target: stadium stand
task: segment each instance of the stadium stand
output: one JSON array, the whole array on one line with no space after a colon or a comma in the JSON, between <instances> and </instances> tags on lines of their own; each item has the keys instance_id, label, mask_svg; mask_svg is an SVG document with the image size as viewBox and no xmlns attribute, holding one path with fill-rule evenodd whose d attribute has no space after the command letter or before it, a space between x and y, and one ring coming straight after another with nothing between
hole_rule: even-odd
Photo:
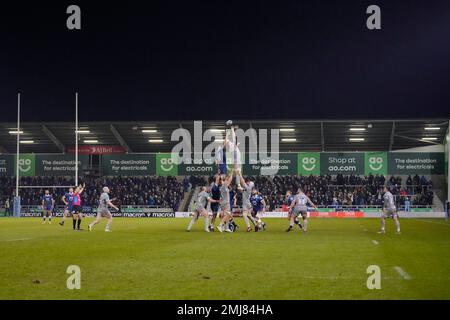
<instances>
[{"instance_id":1,"label":"stadium stand","mask_svg":"<svg viewBox=\"0 0 450 320\"><path fill-rule=\"evenodd\" d=\"M391 176L388 180L383 176L358 176L352 175L346 176L340 175L332 176L277 176L273 177L259 176L251 177L258 189L265 198L270 210L274 210L285 204L284 196L288 190L294 191L300 188L318 205L323 207L342 206L380 206L382 202L382 192L381 187L387 184L396 197L398 206L403 206L408 197L411 205L425 207L433 205L433 183L424 176L407 177L406 185L402 185L402 178ZM170 208L177 212L185 194L191 189L211 182L213 178L194 176L180 178L174 177L105 177L101 178L88 176L80 180L86 183L86 190L82 197L83 204L96 207L102 187L106 185L110 187L112 196L116 198L117 205L133 205ZM21 186L34 185L74 185L73 179L58 177L21 177ZM7 199L12 199L15 183L14 178L0 177L0 205L4 204ZM23 205L39 205L43 190L23 188L21 192ZM54 196L57 205L63 205L60 198L67 190L58 188L50 191ZM238 206L240 203L240 193L235 190Z\"/></svg>"}]
</instances>

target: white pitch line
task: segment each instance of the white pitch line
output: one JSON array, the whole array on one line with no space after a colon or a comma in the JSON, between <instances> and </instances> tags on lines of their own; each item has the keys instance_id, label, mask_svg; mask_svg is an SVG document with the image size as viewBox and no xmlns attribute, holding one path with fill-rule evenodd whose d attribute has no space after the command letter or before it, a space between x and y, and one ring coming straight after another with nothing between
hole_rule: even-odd
<instances>
[{"instance_id":1,"label":"white pitch line","mask_svg":"<svg viewBox=\"0 0 450 320\"><path fill-rule=\"evenodd\" d=\"M20 238L16 239L12 239L4 240L2 241L8 242L21 241L30 240L33 238Z\"/></svg>"},{"instance_id":2,"label":"white pitch line","mask_svg":"<svg viewBox=\"0 0 450 320\"><path fill-rule=\"evenodd\" d=\"M406 280L410 280L411 278L411 276L405 271L400 267L399 266L395 266L394 268L401 277Z\"/></svg>"},{"instance_id":3,"label":"white pitch line","mask_svg":"<svg viewBox=\"0 0 450 320\"><path fill-rule=\"evenodd\" d=\"M433 221L426 220L420 219L414 219L415 221L428 222L426 223L438 224L448 226L450 226L450 224L441 222Z\"/></svg>"},{"instance_id":4,"label":"white pitch line","mask_svg":"<svg viewBox=\"0 0 450 320\"><path fill-rule=\"evenodd\" d=\"M378 241L374 240L372 240L372 242L374 245L378 245L380 243Z\"/></svg>"}]
</instances>

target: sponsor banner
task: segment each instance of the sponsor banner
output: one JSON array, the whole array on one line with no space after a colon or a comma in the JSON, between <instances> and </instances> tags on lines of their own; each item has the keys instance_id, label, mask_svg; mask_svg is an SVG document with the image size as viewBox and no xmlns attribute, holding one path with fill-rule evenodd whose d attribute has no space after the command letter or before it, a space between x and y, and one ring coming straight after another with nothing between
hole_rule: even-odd
<instances>
[{"instance_id":1,"label":"sponsor banner","mask_svg":"<svg viewBox=\"0 0 450 320\"><path fill-rule=\"evenodd\" d=\"M36 170L36 156L33 154L20 154L19 157L18 167L19 169L19 176L26 176L24 177L31 176L35 176ZM16 163L15 161L14 166L15 167L16 167ZM18 156L15 156L16 161Z\"/></svg>"},{"instance_id":2,"label":"sponsor banner","mask_svg":"<svg viewBox=\"0 0 450 320\"><path fill-rule=\"evenodd\" d=\"M444 174L445 170L444 169L444 153L418 153L390 152L389 155L389 174L400 174L407 175L411 174L428 175L426 174L435 175Z\"/></svg>"},{"instance_id":3,"label":"sponsor banner","mask_svg":"<svg viewBox=\"0 0 450 320\"><path fill-rule=\"evenodd\" d=\"M333 175L340 174L349 175L351 174L360 175L364 174L364 153L321 153L320 158L320 171L322 175Z\"/></svg>"},{"instance_id":4,"label":"sponsor banner","mask_svg":"<svg viewBox=\"0 0 450 320\"><path fill-rule=\"evenodd\" d=\"M14 171L15 165L15 157L12 155L0 155L0 177L5 176L13 176L15 175Z\"/></svg>"},{"instance_id":5,"label":"sponsor banner","mask_svg":"<svg viewBox=\"0 0 450 320\"><path fill-rule=\"evenodd\" d=\"M352 212L348 211L350 212L344 211L346 212L339 212L333 211L331 212L309 212L308 215L309 217L324 218L361 218L365 217L365 213L360 211Z\"/></svg>"},{"instance_id":6,"label":"sponsor banner","mask_svg":"<svg viewBox=\"0 0 450 320\"><path fill-rule=\"evenodd\" d=\"M35 175L40 176L75 176L75 160L74 155L35 155ZM89 161L88 156L84 155L80 155L78 158L78 169L80 173L83 168L87 166Z\"/></svg>"},{"instance_id":7,"label":"sponsor banner","mask_svg":"<svg viewBox=\"0 0 450 320\"><path fill-rule=\"evenodd\" d=\"M218 172L217 171L217 167L215 163L214 159L206 159L203 161L197 161L193 160L191 164L181 163L178 167L178 174L181 175L204 175L209 176L213 175ZM229 166L229 169L231 169L231 166Z\"/></svg>"},{"instance_id":8,"label":"sponsor banner","mask_svg":"<svg viewBox=\"0 0 450 320\"><path fill-rule=\"evenodd\" d=\"M139 218L175 218L175 213L173 212L151 212L147 213L141 212L133 212L135 213L127 212L115 212L111 214L115 217Z\"/></svg>"},{"instance_id":9,"label":"sponsor banner","mask_svg":"<svg viewBox=\"0 0 450 320\"><path fill-rule=\"evenodd\" d=\"M172 158L171 153L159 153L157 154L156 155L156 175L161 176L177 176L178 174L178 165L174 163L173 159Z\"/></svg>"},{"instance_id":10,"label":"sponsor banner","mask_svg":"<svg viewBox=\"0 0 450 320\"><path fill-rule=\"evenodd\" d=\"M245 162L242 167L243 174L248 175L273 175L274 171L278 175L295 175L297 172L297 153L279 153L278 159L256 160L250 159L249 154L246 154Z\"/></svg>"},{"instance_id":11,"label":"sponsor banner","mask_svg":"<svg viewBox=\"0 0 450 320\"><path fill-rule=\"evenodd\" d=\"M90 155L111 154L118 154L125 153L125 151L123 147L119 145L99 145L91 146L87 145L83 145L78 147L78 154L85 155ZM66 153L75 153L75 147L69 147L67 148L66 149Z\"/></svg>"},{"instance_id":12,"label":"sponsor banner","mask_svg":"<svg viewBox=\"0 0 450 320\"><path fill-rule=\"evenodd\" d=\"M301 175L320 175L321 173L321 168L320 153L318 152L301 152L299 153L298 154L298 174Z\"/></svg>"},{"instance_id":13,"label":"sponsor banner","mask_svg":"<svg viewBox=\"0 0 450 320\"><path fill-rule=\"evenodd\" d=\"M102 158L103 175L108 176L126 176L155 175L155 154L125 154L121 155L104 155Z\"/></svg>"},{"instance_id":14,"label":"sponsor banner","mask_svg":"<svg viewBox=\"0 0 450 320\"><path fill-rule=\"evenodd\" d=\"M408 153L368 152L364 153L338 152L301 152L299 153L280 153L277 160L256 160L250 159L249 154L242 154L243 160L242 170L245 175L257 175L272 174L274 170L278 170L277 175L325 175L348 174L362 175L377 174L381 175L396 174L444 174L444 153ZM176 165L173 160L171 153L159 153L157 154L137 154L103 155L103 165L104 175L121 175L125 176L150 175L167 176L188 175L212 176L218 171L214 159L192 160L192 163L183 163ZM227 166L229 170L233 170L233 164L228 162ZM270 172L265 172L265 168L271 168ZM33 161L28 159L27 164ZM3 169L5 173L9 169Z\"/></svg>"},{"instance_id":15,"label":"sponsor banner","mask_svg":"<svg viewBox=\"0 0 450 320\"><path fill-rule=\"evenodd\" d=\"M385 152L367 152L365 153L364 170L364 174L367 175L371 175L369 174L376 175L382 175L386 176L388 172L388 160L387 153Z\"/></svg>"}]
</instances>

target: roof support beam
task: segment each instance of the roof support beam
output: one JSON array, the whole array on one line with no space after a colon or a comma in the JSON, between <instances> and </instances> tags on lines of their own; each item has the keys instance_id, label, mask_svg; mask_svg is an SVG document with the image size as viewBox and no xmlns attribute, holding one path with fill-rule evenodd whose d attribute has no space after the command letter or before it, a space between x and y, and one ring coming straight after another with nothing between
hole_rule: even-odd
<instances>
[{"instance_id":1,"label":"roof support beam","mask_svg":"<svg viewBox=\"0 0 450 320\"><path fill-rule=\"evenodd\" d=\"M125 141L117 130L112 123L110 126L110 128L113 134L118 141L120 145L124 148L127 153L131 153L132 151L131 149Z\"/></svg>"},{"instance_id":2,"label":"roof support beam","mask_svg":"<svg viewBox=\"0 0 450 320\"><path fill-rule=\"evenodd\" d=\"M440 145L440 143L435 142L427 140L420 139L416 138L409 137L397 134L394 135L397 137L401 137L399 138L407 139L415 141L418 141L423 143L427 143L435 145Z\"/></svg>"},{"instance_id":3,"label":"roof support beam","mask_svg":"<svg viewBox=\"0 0 450 320\"><path fill-rule=\"evenodd\" d=\"M65 147L63 143L50 131L46 125L42 125L42 129L43 131L48 137L57 147L62 153L65 153Z\"/></svg>"},{"instance_id":4,"label":"roof support beam","mask_svg":"<svg viewBox=\"0 0 450 320\"><path fill-rule=\"evenodd\" d=\"M395 122L392 122L392 126L390 138L389 151L392 151L393 146L394 142L395 132L396 125Z\"/></svg>"}]
</instances>

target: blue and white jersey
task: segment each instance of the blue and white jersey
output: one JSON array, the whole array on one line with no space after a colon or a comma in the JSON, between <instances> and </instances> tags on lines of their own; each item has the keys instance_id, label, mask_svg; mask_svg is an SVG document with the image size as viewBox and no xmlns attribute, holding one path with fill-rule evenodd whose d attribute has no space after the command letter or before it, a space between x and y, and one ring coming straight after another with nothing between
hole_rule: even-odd
<instances>
[{"instance_id":1,"label":"blue and white jersey","mask_svg":"<svg viewBox=\"0 0 450 320\"><path fill-rule=\"evenodd\" d=\"M295 197L294 195L290 195L287 199L287 206L291 206L292 203L295 198Z\"/></svg>"},{"instance_id":2,"label":"blue and white jersey","mask_svg":"<svg viewBox=\"0 0 450 320\"><path fill-rule=\"evenodd\" d=\"M47 210L51 210L53 207L53 199L52 195L48 194L50 195L44 195L43 198L44 208Z\"/></svg>"},{"instance_id":3,"label":"blue and white jersey","mask_svg":"<svg viewBox=\"0 0 450 320\"><path fill-rule=\"evenodd\" d=\"M264 207L263 201L263 197L261 195L257 194L256 195L252 195L250 199L251 205L252 203L253 210L255 213L258 212L263 211Z\"/></svg>"},{"instance_id":4,"label":"blue and white jersey","mask_svg":"<svg viewBox=\"0 0 450 320\"><path fill-rule=\"evenodd\" d=\"M67 204L66 206L69 210L70 209L73 207L73 203L74 199L73 193L72 193L66 192L68 193L65 193L64 197Z\"/></svg>"}]
</instances>

